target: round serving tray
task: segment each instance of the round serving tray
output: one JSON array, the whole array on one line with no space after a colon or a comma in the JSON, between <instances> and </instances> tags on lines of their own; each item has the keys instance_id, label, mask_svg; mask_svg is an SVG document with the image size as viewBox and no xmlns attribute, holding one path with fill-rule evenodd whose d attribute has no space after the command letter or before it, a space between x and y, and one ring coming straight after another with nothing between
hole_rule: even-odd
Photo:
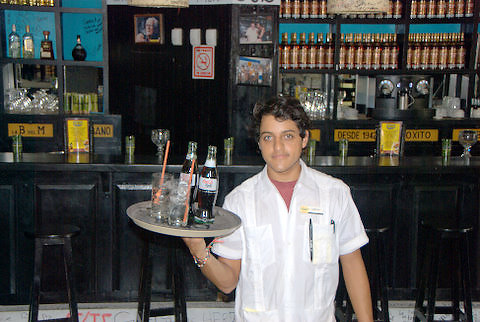
<instances>
[{"instance_id":1,"label":"round serving tray","mask_svg":"<svg viewBox=\"0 0 480 322\"><path fill-rule=\"evenodd\" d=\"M241 224L241 219L233 213L222 208L215 206L213 210L215 218L214 223L210 224L194 224L190 226L183 227L171 226L164 223L160 223L154 218L150 216L151 206L151 201L143 201L132 205L127 208L127 216L132 219L136 225L150 231L173 236L186 237L214 237L227 235L236 230Z\"/></svg>"}]
</instances>

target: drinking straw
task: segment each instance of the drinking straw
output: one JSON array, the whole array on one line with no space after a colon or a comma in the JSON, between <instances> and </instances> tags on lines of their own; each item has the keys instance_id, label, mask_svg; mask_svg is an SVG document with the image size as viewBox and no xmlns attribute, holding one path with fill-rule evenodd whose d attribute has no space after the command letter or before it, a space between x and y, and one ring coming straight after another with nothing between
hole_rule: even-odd
<instances>
[{"instance_id":1,"label":"drinking straw","mask_svg":"<svg viewBox=\"0 0 480 322\"><path fill-rule=\"evenodd\" d=\"M184 225L187 221L188 214L189 208L189 201L191 188L191 184L193 173L194 165L196 160L194 158L191 165L189 178L188 187L186 199L184 216L183 221Z\"/></svg>"},{"instance_id":2,"label":"drinking straw","mask_svg":"<svg viewBox=\"0 0 480 322\"><path fill-rule=\"evenodd\" d=\"M164 155L163 165L160 182L160 188L157 193L156 192L155 198L159 198L161 196L162 192L162 188L164 180L164 177L166 166L169 150L170 144L170 140L168 140L166 144L166 147Z\"/></svg>"}]
</instances>

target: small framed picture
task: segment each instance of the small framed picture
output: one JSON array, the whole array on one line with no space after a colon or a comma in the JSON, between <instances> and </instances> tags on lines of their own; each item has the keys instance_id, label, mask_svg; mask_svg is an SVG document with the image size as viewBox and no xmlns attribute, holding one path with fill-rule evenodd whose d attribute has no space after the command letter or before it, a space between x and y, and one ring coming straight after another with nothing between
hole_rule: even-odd
<instances>
[{"instance_id":1,"label":"small framed picture","mask_svg":"<svg viewBox=\"0 0 480 322\"><path fill-rule=\"evenodd\" d=\"M237 84L255 85L264 86L271 86L272 82L272 59L268 58L249 57L243 56L239 56L237 63L236 72L236 76Z\"/></svg>"},{"instance_id":2,"label":"small framed picture","mask_svg":"<svg viewBox=\"0 0 480 322\"><path fill-rule=\"evenodd\" d=\"M239 29L240 44L245 44L272 43L273 31L273 15L241 15L239 18Z\"/></svg>"},{"instance_id":3,"label":"small framed picture","mask_svg":"<svg viewBox=\"0 0 480 322\"><path fill-rule=\"evenodd\" d=\"M134 38L136 44L164 44L165 40L164 33L164 25L163 14L138 14L134 15L134 19L135 33Z\"/></svg>"}]
</instances>

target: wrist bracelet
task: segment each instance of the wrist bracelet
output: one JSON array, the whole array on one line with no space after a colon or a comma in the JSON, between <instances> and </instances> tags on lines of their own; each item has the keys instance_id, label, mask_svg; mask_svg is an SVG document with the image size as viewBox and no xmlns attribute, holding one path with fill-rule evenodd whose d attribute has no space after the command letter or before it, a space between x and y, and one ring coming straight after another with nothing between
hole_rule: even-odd
<instances>
[{"instance_id":1,"label":"wrist bracelet","mask_svg":"<svg viewBox=\"0 0 480 322\"><path fill-rule=\"evenodd\" d=\"M218 242L216 237L205 249L207 252L206 256L202 258L200 258L194 255L192 255L194 261L198 268L200 268L204 267L206 263L210 256L210 250L213 246L214 243Z\"/></svg>"}]
</instances>

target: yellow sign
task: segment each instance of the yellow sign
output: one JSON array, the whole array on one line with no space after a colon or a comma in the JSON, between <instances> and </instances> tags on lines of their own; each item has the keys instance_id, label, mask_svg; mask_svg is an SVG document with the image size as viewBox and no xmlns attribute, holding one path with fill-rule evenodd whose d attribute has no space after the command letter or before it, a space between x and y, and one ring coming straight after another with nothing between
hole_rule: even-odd
<instances>
[{"instance_id":1,"label":"yellow sign","mask_svg":"<svg viewBox=\"0 0 480 322\"><path fill-rule=\"evenodd\" d=\"M104 138L112 138L113 136L113 130L114 128L112 124L95 124L93 125L94 129L94 137L99 138L97 137Z\"/></svg>"},{"instance_id":2,"label":"yellow sign","mask_svg":"<svg viewBox=\"0 0 480 322\"><path fill-rule=\"evenodd\" d=\"M90 152L89 144L90 146L89 135L89 119L66 119L66 125L67 129L66 133L67 137L66 139L68 151L69 153L76 152Z\"/></svg>"},{"instance_id":3,"label":"yellow sign","mask_svg":"<svg viewBox=\"0 0 480 322\"><path fill-rule=\"evenodd\" d=\"M402 122L380 122L380 134L379 132L380 138L380 155L400 155L400 148L402 129Z\"/></svg>"},{"instance_id":4,"label":"yellow sign","mask_svg":"<svg viewBox=\"0 0 480 322\"><path fill-rule=\"evenodd\" d=\"M311 129L310 132L310 139L317 140L315 141L320 141L321 135L321 130L319 129Z\"/></svg>"},{"instance_id":5,"label":"yellow sign","mask_svg":"<svg viewBox=\"0 0 480 322\"><path fill-rule=\"evenodd\" d=\"M439 133L438 129L411 129L405 131L405 141L414 142L434 142L438 141L438 133Z\"/></svg>"},{"instance_id":6,"label":"yellow sign","mask_svg":"<svg viewBox=\"0 0 480 322\"><path fill-rule=\"evenodd\" d=\"M467 129L453 129L452 134L452 141L458 141L459 133L462 130L469 130ZM470 130L475 130L478 134L480 137L480 129L472 129Z\"/></svg>"},{"instance_id":7,"label":"yellow sign","mask_svg":"<svg viewBox=\"0 0 480 322\"><path fill-rule=\"evenodd\" d=\"M26 137L53 137L53 124L47 123L8 123L8 136L19 135Z\"/></svg>"},{"instance_id":8,"label":"yellow sign","mask_svg":"<svg viewBox=\"0 0 480 322\"><path fill-rule=\"evenodd\" d=\"M352 142L375 142L376 138L376 133L375 129L335 129L334 132L334 141L336 142L340 140L341 139L345 139Z\"/></svg>"}]
</instances>

